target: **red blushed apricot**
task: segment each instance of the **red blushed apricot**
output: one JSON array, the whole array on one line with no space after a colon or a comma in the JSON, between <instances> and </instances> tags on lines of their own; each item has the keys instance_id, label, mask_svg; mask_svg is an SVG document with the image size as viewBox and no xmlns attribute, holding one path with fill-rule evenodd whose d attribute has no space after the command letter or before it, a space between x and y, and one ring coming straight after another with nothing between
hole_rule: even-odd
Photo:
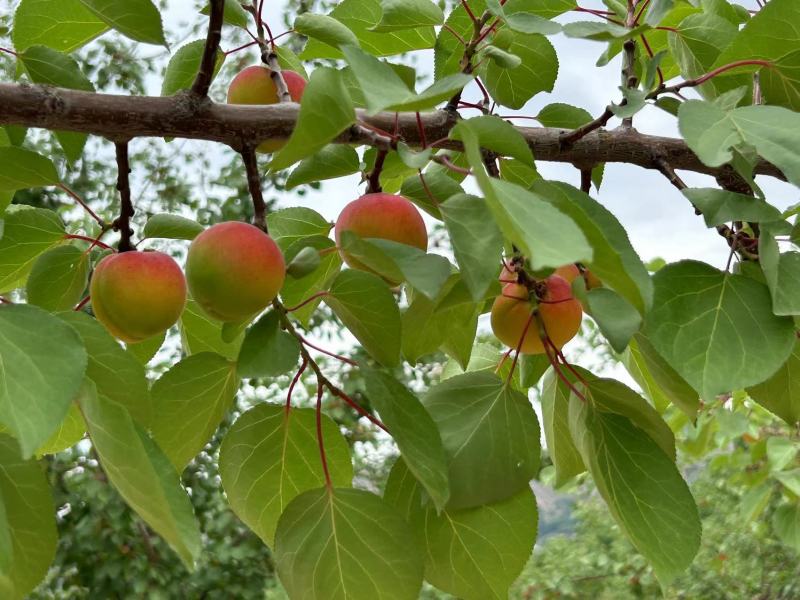
<instances>
[{"instance_id":1,"label":"red blushed apricot","mask_svg":"<svg viewBox=\"0 0 800 600\"><path fill-rule=\"evenodd\" d=\"M491 326L496 337L507 346L515 348L520 344L520 352L524 354L545 354L545 348L540 335L540 329L544 330L558 350L576 335L580 328L582 317L582 309L580 303L572 297L570 284L560 276L552 275L545 280L546 290L538 305L539 316L531 316L534 306L530 300L528 290L524 285L512 283L504 286L502 294L496 298L491 311Z\"/></svg>"},{"instance_id":2,"label":"red blushed apricot","mask_svg":"<svg viewBox=\"0 0 800 600\"><path fill-rule=\"evenodd\" d=\"M152 337L166 330L178 320L184 308L186 300L186 281L178 264L169 256L161 252L149 251L142 252L131 251L105 256L95 268L90 287L92 308L96 317L113 336L127 343L135 343Z\"/></svg>"},{"instance_id":3,"label":"red blushed apricot","mask_svg":"<svg viewBox=\"0 0 800 600\"><path fill-rule=\"evenodd\" d=\"M427 251L428 239L427 230L421 215L415 206L402 196L384 193L370 193L362 196L346 205L337 220L335 227L335 236L337 244L341 249L341 236L343 231L350 231L362 238L375 238L393 241L411 246ZM373 272L368 267L355 258L340 250L343 260L352 268Z\"/></svg>"},{"instance_id":4,"label":"red blushed apricot","mask_svg":"<svg viewBox=\"0 0 800 600\"><path fill-rule=\"evenodd\" d=\"M221 321L240 321L261 312L277 295L283 284L285 276L285 263L281 251L269 235L252 225L242 222L225 222L214 225L197 236L189 248L186 264L186 273L189 289L193 299L212 317Z\"/></svg>"},{"instance_id":5,"label":"red blushed apricot","mask_svg":"<svg viewBox=\"0 0 800 600\"><path fill-rule=\"evenodd\" d=\"M571 284L578 276L583 276L586 284L586 289L590 290L598 287L602 287L602 281L588 269L581 270L576 264L568 264L555 270L553 274L561 277Z\"/></svg>"},{"instance_id":6,"label":"red blushed apricot","mask_svg":"<svg viewBox=\"0 0 800 600\"><path fill-rule=\"evenodd\" d=\"M227 99L228 104L264 105L275 104L279 102L277 89L271 75L271 70L263 66L250 66L238 73L231 82L228 92ZM304 78L296 72L285 70L282 73L293 102L300 103L306 83ZM275 152L285 145L285 139L271 139L263 142L256 148L258 152L266 153Z\"/></svg>"}]
</instances>

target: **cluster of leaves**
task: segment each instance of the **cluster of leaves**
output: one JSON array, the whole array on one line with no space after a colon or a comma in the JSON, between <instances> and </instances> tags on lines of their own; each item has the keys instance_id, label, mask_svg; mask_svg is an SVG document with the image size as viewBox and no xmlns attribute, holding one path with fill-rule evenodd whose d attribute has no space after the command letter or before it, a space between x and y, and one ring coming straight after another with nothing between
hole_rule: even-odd
<instances>
[{"instance_id":1,"label":"cluster of leaves","mask_svg":"<svg viewBox=\"0 0 800 600\"><path fill-rule=\"evenodd\" d=\"M400 244L343 235L340 248L373 271L343 269L325 218L309 208L288 208L269 213L267 228L288 262L313 254L310 266L288 278L275 307L253 322L215 323L191 300L179 321L182 356L151 384L145 367L163 345L164 336L122 347L81 307L92 266L108 249L99 239L113 227L99 216L83 236L51 209L9 204L19 189L65 187L55 161L32 148L20 128L0 128L0 291L7 292L0 307L0 593L20 598L44 576L57 546L51 494L37 458L74 446L87 433L105 475L121 497L191 570L201 557L203 538L180 474L204 448L231 410L242 379L263 380L303 371L309 363L320 384L316 410L261 402L237 418L220 442L220 479L233 512L274 552L277 573L291 598L416 598L424 580L463 598L503 597L527 561L537 536L536 500L528 483L540 473L540 424L526 393L542 379L543 430L559 486L588 471L619 527L664 585L689 567L701 544L698 508L676 464L676 436L662 414L669 405L702 430L700 408L722 397L748 395L795 428L800 420L796 318L800 313L800 253L785 248L799 240L794 210L783 213L767 202L752 176L760 159L770 161L794 185L800 185L800 113L796 62L800 37L790 25L800 16L794 0L772 0L752 18L725 0L689 3L677 0L608 5L605 22L558 23L552 19L578 6L572 1L468 0L446 15L430 0L342 0L329 15L302 13L292 29L309 39L299 56L286 47L276 49L280 65L307 76L302 61L331 60L311 72L292 135L267 165L273 176L295 165L285 182L288 188L367 170L387 192L400 192L445 226L456 262ZM524 135L488 109L491 102L515 110L554 84L559 61L547 35L564 34L608 43L601 62L624 50L627 79L610 114L629 120L650 101L676 114L685 142L707 167L728 166L753 192L686 187L685 197L743 261L734 274L691 259L667 265L651 275L614 216L584 189L541 179ZM499 292L497 277L502 256L515 258L535 280L568 263L582 264L604 283L589 291L579 277L572 290L647 395L547 355L500 363L500 352L474 343L479 321ZM150 0L21 0L10 32L19 72L32 82L94 92L95 86L76 61L74 51L111 29L139 43L167 44L158 9ZM324 377L297 328L307 327L322 301L367 353L359 365L365 396L400 449L381 496L353 486L351 450L340 427L321 411L323 392L360 406ZM331 144L363 114L428 111L447 101L451 109L476 106L486 114L457 122L447 137L462 150L413 149L384 131L392 152ZM775 529L785 544L800 547L800 517L794 442L763 442L771 475L781 486L766 485L757 500L776 498ZM206 44L201 39L176 49L164 73L162 95L186 94L194 79ZM418 396L391 371L441 350L454 359L439 381ZM141 234L178 246L204 229L197 218L164 213L148 217ZM570 141L593 128L591 115L575 107L552 103L535 117L544 125L576 130ZM434 82L418 93L413 69L380 58L430 48L434 49ZM243 29L259 6L225 1L226 32ZM85 150L87 134L53 131L67 161L76 162ZM486 101L480 105L460 102L462 89L481 79ZM665 93L697 86L704 100L666 101ZM386 281L404 281L401 304ZM670 89L663 81L680 74L685 81ZM467 194L469 175L482 196Z\"/></svg>"}]
</instances>

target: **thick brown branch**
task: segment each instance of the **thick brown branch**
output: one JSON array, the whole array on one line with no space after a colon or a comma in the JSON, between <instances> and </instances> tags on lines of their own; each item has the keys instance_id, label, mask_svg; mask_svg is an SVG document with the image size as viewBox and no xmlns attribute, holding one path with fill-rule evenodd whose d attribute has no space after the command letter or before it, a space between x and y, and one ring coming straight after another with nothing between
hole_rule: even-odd
<instances>
[{"instance_id":1,"label":"thick brown branch","mask_svg":"<svg viewBox=\"0 0 800 600\"><path fill-rule=\"evenodd\" d=\"M266 232L268 231L266 219L266 205L262 195L261 181L254 147L250 145L244 147L241 151L242 158L246 169L248 187L252 200L254 211L253 224L260 229Z\"/></svg>"},{"instance_id":2,"label":"thick brown branch","mask_svg":"<svg viewBox=\"0 0 800 600\"><path fill-rule=\"evenodd\" d=\"M210 7L209 27L206 41L199 69L191 89L192 93L201 97L206 97L213 78L221 36L224 11L224 0L211 0Z\"/></svg>"},{"instance_id":3,"label":"thick brown branch","mask_svg":"<svg viewBox=\"0 0 800 600\"><path fill-rule=\"evenodd\" d=\"M297 105L288 103L265 106L252 106L205 103L198 108L195 102L185 96L161 97L142 97L99 94L50 87L0 83L0 125L13 124L32 127L83 132L118 139L141 137L171 137L209 140L227 144L238 150L246 142L252 145L268 138L287 138L293 129L300 109ZM588 165L610 162L626 163L657 170L656 157L662 156L673 168L715 175L726 170L705 166L682 140L642 134L631 129L597 130L566 146L560 143L565 130L551 128L519 128L538 160ZM391 141L366 128L373 127L382 131L395 131L395 113L380 113L371 117L359 110L358 119L368 127L354 126L346 130L334 141L349 144L388 145ZM427 138L437 140L446 138L456 121L450 113L440 111L422 114ZM398 118L398 135L413 147L421 147L421 140L415 113L401 113ZM786 179L778 169L764 160L756 164L755 173ZM460 149L458 141L444 141L436 147Z\"/></svg>"},{"instance_id":4,"label":"thick brown branch","mask_svg":"<svg viewBox=\"0 0 800 600\"><path fill-rule=\"evenodd\" d=\"M115 142L118 173L117 189L120 195L120 211L119 216L114 224L114 229L120 232L120 240L118 244L118 251L123 252L136 250L131 242L131 236L133 232L130 225L130 220L135 213L131 198L131 194L129 182L129 175L131 171L129 163L128 148L128 142Z\"/></svg>"}]
</instances>

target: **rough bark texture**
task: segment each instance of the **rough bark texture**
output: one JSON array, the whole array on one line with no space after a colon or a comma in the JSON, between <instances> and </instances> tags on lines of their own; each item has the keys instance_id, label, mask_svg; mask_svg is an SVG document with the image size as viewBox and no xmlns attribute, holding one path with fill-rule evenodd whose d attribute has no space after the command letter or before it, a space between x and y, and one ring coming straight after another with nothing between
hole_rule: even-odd
<instances>
[{"instance_id":1,"label":"rough bark texture","mask_svg":"<svg viewBox=\"0 0 800 600\"><path fill-rule=\"evenodd\" d=\"M51 87L20 84L0 84L0 125L14 124L23 126L82 132L102 136L115 141L141 137L168 137L201 139L224 143L237 150L267 138L289 136L297 119L299 108L297 104L278 104L267 106L238 106L210 103L188 92L169 97L129 96L90 93ZM571 163L579 168L590 168L598 163L613 162L626 163L656 170L664 160L674 169L693 171L717 176L729 173L729 168L711 168L704 165L681 139L645 135L628 128L594 131L569 146L562 143L562 129L520 127L537 160ZM457 120L455 116L445 111L422 114L427 139L444 139ZM415 113L400 113L397 123L399 137L412 146L421 146L420 134ZM381 145L375 134L363 127L353 126L339 136L336 142ZM395 113L385 113L369 116L358 110L358 121L384 131L395 130ZM775 166L763 161L756 166L755 173L786 179ZM459 148L458 142L443 142L442 147Z\"/></svg>"}]
</instances>

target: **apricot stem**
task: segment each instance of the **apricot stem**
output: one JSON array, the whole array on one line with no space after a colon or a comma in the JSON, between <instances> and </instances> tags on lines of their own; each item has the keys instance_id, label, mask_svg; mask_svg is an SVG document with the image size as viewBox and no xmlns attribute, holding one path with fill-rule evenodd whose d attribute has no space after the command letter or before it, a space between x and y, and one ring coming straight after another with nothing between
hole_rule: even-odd
<instances>
[{"instance_id":1,"label":"apricot stem","mask_svg":"<svg viewBox=\"0 0 800 600\"><path fill-rule=\"evenodd\" d=\"M514 357L510 371L506 379L506 385L510 382L514 372L519 356L522 345L528 330L535 317L537 311L535 310L531 310L530 314L521 334L519 341L515 350Z\"/></svg>"},{"instance_id":2,"label":"apricot stem","mask_svg":"<svg viewBox=\"0 0 800 600\"><path fill-rule=\"evenodd\" d=\"M500 370L504 364L507 359L513 351L514 349L509 347L508 351L506 351L496 367L494 372L497 374Z\"/></svg>"},{"instance_id":3,"label":"apricot stem","mask_svg":"<svg viewBox=\"0 0 800 600\"><path fill-rule=\"evenodd\" d=\"M288 390L287 397L285 405L285 411L287 416L291 408L291 400L293 391L295 386L305 370L308 364L308 359L305 357L303 357L303 361L300 367L295 375L292 380Z\"/></svg>"},{"instance_id":4,"label":"apricot stem","mask_svg":"<svg viewBox=\"0 0 800 600\"><path fill-rule=\"evenodd\" d=\"M429 199L435 207L439 205L438 200L434 197L426 181L423 173L421 169L419 169L418 174L421 184Z\"/></svg>"},{"instance_id":5,"label":"apricot stem","mask_svg":"<svg viewBox=\"0 0 800 600\"><path fill-rule=\"evenodd\" d=\"M80 301L74 308L73 310L76 311L80 311L91 299L91 297L92 296L88 295Z\"/></svg>"},{"instance_id":6,"label":"apricot stem","mask_svg":"<svg viewBox=\"0 0 800 600\"><path fill-rule=\"evenodd\" d=\"M327 463L327 459L324 444L322 428L322 414L321 407L323 391L323 381L318 377L317 386L316 421L316 431L320 454L320 457L323 469L327 488L332 491L332 483Z\"/></svg>"}]
</instances>

